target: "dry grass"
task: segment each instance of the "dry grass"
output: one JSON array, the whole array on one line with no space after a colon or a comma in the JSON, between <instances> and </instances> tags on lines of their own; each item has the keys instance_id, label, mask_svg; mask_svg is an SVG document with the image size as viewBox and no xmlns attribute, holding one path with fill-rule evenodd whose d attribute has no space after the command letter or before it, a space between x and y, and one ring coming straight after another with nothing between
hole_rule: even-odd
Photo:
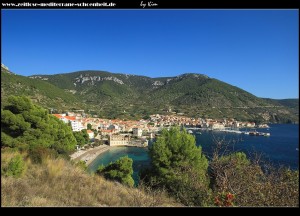
<instances>
[{"instance_id":1,"label":"dry grass","mask_svg":"<svg viewBox=\"0 0 300 216\"><path fill-rule=\"evenodd\" d=\"M271 166L267 168L266 163L264 168L267 170L264 173L259 164L253 162L246 165L239 165L236 160L233 159L226 162L220 160L213 162L212 167L214 179L214 187L215 197L218 193L229 192L235 195L234 202L236 206L275 207L299 207L299 172L290 170L286 168L282 168L278 169Z\"/></svg>"},{"instance_id":2,"label":"dry grass","mask_svg":"<svg viewBox=\"0 0 300 216\"><path fill-rule=\"evenodd\" d=\"M164 193L157 191L150 191L145 189L129 188L115 182L108 181L101 177L94 175L90 175L83 170L62 159L47 159L41 164L33 164L29 161L26 162L28 168L25 175L21 178L5 177L1 175L1 205L4 206L181 206ZM2 158L9 158L11 155L2 154Z\"/></svg>"}]
</instances>

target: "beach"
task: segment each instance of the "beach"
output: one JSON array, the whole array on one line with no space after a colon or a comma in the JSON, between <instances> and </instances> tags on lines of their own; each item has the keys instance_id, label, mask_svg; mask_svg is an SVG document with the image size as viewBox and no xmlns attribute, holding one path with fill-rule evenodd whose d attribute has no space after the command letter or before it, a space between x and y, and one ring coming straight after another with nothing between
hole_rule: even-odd
<instances>
[{"instance_id":1,"label":"beach","mask_svg":"<svg viewBox=\"0 0 300 216\"><path fill-rule=\"evenodd\" d=\"M90 148L86 150L80 150L76 152L71 155L70 154L71 160L77 161L81 160L86 162L87 166L88 165L100 154L110 149L110 146L106 145L100 145L100 146L92 148Z\"/></svg>"}]
</instances>

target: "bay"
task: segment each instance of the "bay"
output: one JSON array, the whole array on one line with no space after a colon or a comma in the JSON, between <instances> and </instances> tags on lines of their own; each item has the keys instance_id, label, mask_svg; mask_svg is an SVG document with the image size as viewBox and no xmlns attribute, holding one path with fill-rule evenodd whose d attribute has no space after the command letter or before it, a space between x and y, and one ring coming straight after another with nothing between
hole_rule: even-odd
<instances>
[{"instance_id":1,"label":"bay","mask_svg":"<svg viewBox=\"0 0 300 216\"><path fill-rule=\"evenodd\" d=\"M229 152L240 151L245 152L250 158L255 153L261 154L263 160L271 163L277 167L281 165L294 169L299 170L299 144L299 125L293 124L271 124L270 128L256 129L259 132L267 132L271 134L271 137L257 136L251 136L243 134L238 134L215 131L206 131L202 130L200 135L195 132L199 130L193 130L196 140L196 145L201 146L204 154L209 158L211 157L215 146L214 143L215 140L225 140L223 141L229 145L227 149ZM136 183L138 180L138 172L144 167L150 166L150 159L148 153L148 148L128 147L113 147L97 157L88 167L91 172L95 172L100 164L106 165L119 159L120 157L127 156L133 159L133 168L134 172L133 176ZM151 141L148 146L151 146Z\"/></svg>"}]
</instances>

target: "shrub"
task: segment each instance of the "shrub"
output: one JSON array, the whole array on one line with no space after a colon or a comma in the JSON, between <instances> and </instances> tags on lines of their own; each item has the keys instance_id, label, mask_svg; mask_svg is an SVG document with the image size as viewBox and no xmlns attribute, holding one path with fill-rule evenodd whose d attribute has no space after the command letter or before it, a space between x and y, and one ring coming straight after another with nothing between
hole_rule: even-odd
<instances>
[{"instance_id":1,"label":"shrub","mask_svg":"<svg viewBox=\"0 0 300 216\"><path fill-rule=\"evenodd\" d=\"M121 157L120 159L113 163L112 162L108 165L105 167L102 165L100 165L97 171L97 173L101 175L103 174L105 178L112 180L115 180L121 183L129 186L132 187L134 186L134 181L132 177L133 171L132 165L133 161L131 158L125 157Z\"/></svg>"},{"instance_id":2,"label":"shrub","mask_svg":"<svg viewBox=\"0 0 300 216\"><path fill-rule=\"evenodd\" d=\"M86 162L80 160L80 162L79 160L76 164L76 166L84 170L87 170L87 167Z\"/></svg>"},{"instance_id":3,"label":"shrub","mask_svg":"<svg viewBox=\"0 0 300 216\"><path fill-rule=\"evenodd\" d=\"M264 171L257 161L250 161L244 153L240 152L217 158L216 156L210 164L211 185L215 196L214 204L220 206L232 206L234 197L234 204L238 206L299 206L299 172L290 170L286 168L277 169L271 166L269 167L265 166ZM226 196L230 193L229 197Z\"/></svg>"},{"instance_id":4,"label":"shrub","mask_svg":"<svg viewBox=\"0 0 300 216\"><path fill-rule=\"evenodd\" d=\"M33 163L39 164L43 163L45 159L50 158L54 159L55 158L57 157L57 152L54 150L40 146L40 147L33 148L29 150L29 157Z\"/></svg>"},{"instance_id":5,"label":"shrub","mask_svg":"<svg viewBox=\"0 0 300 216\"><path fill-rule=\"evenodd\" d=\"M17 155L10 159L6 167L3 163L3 169L1 169L1 174L5 176L21 177L24 172L26 168L25 162L23 160L22 156L19 154L17 154Z\"/></svg>"}]
</instances>

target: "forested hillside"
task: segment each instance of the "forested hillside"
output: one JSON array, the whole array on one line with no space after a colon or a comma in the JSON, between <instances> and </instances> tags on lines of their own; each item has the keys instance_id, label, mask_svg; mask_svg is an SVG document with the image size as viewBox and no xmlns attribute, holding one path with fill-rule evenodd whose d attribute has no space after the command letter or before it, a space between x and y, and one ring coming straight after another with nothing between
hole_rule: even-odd
<instances>
[{"instance_id":1,"label":"forested hillside","mask_svg":"<svg viewBox=\"0 0 300 216\"><path fill-rule=\"evenodd\" d=\"M117 74L101 71L81 71L70 73L51 75L36 75L28 77L16 75L2 69L1 74L2 81L1 88L2 104L5 105L8 95L25 95L30 97L35 102L47 108L54 109L58 112L69 110L83 109L88 113L101 117L108 118L136 119L145 118L151 114L158 113L163 114L180 113L192 117L215 118L234 118L245 121L293 123L298 122L299 115L296 110L299 106L299 100L277 100L259 98L239 88L202 74L194 74L190 73L181 75L176 77L169 77L153 78L142 76L123 74Z\"/></svg>"}]
</instances>

